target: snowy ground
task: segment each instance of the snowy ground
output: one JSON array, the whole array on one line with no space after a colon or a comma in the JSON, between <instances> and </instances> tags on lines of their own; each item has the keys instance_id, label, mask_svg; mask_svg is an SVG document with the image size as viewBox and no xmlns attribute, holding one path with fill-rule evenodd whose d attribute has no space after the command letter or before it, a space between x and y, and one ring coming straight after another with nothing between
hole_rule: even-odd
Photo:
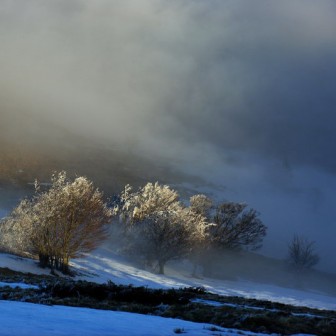
<instances>
[{"instance_id":1,"label":"snowy ground","mask_svg":"<svg viewBox=\"0 0 336 336\"><path fill-rule=\"evenodd\" d=\"M164 276L149 272L138 268L106 247L102 247L90 255L85 258L74 261L73 265L85 275L77 278L85 280L101 283L107 282L109 280L117 284L131 284L135 286L147 286L151 288L174 288L195 286L196 287L203 286L207 291L226 296L238 296L256 299L265 300L298 306L302 306L319 309L336 310L336 297L326 295L322 293L302 291L296 289L279 287L273 285L263 284L242 280L238 281L218 280L208 278L202 279L194 278L190 276L190 265L181 263L166 268L166 275ZM27 272L38 274L49 274L49 270L39 268L35 261L6 254L0 254L0 267L8 267L16 271Z\"/></svg>"},{"instance_id":2,"label":"snowy ground","mask_svg":"<svg viewBox=\"0 0 336 336\"><path fill-rule=\"evenodd\" d=\"M11 283L4 282L0 282L0 287L5 287L7 286L11 288L15 288L28 289L38 289L39 287L35 285L31 285L22 283L15 283L11 282Z\"/></svg>"},{"instance_id":3,"label":"snowy ground","mask_svg":"<svg viewBox=\"0 0 336 336\"><path fill-rule=\"evenodd\" d=\"M204 324L185 321L138 314L119 312L106 311L83 308L76 308L60 306L47 306L18 302L0 301L1 320L0 327L0 336L42 336L46 335L61 336L67 335L78 336L146 336L168 336L176 335L180 330L184 335L201 336L209 335L251 336L263 334L242 331L231 329L227 329L216 327L217 330L211 329L215 326Z\"/></svg>"},{"instance_id":4,"label":"snowy ground","mask_svg":"<svg viewBox=\"0 0 336 336\"><path fill-rule=\"evenodd\" d=\"M208 278L204 279L198 279L190 276L191 272L188 263L171 266L166 267L166 275L164 276L145 271L137 268L119 256L114 254L106 248L101 248L91 255L84 259L76 260L73 265L88 272L90 281L99 282L105 282L110 280L118 284L132 284L136 286L148 286L152 288L167 288L176 287L203 286L207 291L218 294L228 296L239 296L256 299L273 301L281 303L320 309L336 310L336 297L329 296L321 293L302 291L295 289L287 288L241 280L240 281L216 280Z\"/></svg>"},{"instance_id":5,"label":"snowy ground","mask_svg":"<svg viewBox=\"0 0 336 336\"><path fill-rule=\"evenodd\" d=\"M42 335L93 335L108 336L119 335L131 336L136 335L176 335L176 331L184 331L186 335L232 335L263 335L243 331L219 328L214 332L209 325L145 315L80 308L75 308L59 306L47 306L18 302L0 301L1 318L0 329L0 335L15 335L19 336ZM209 279L196 279L191 277L187 262L168 266L164 277L138 268L106 247L97 250L86 258L77 260L72 264L83 274L78 278L102 283L110 280L118 284L132 284L136 286L147 286L153 288L163 288L197 286L203 286L209 291L223 295L247 297L321 309L336 310L336 298L320 293L308 292L245 281L224 281ZM7 267L17 271L41 274L49 274L49 271L38 268L36 261L5 254L0 254L0 267ZM15 283L13 287L23 285ZM7 283L0 283L4 287Z\"/></svg>"}]
</instances>

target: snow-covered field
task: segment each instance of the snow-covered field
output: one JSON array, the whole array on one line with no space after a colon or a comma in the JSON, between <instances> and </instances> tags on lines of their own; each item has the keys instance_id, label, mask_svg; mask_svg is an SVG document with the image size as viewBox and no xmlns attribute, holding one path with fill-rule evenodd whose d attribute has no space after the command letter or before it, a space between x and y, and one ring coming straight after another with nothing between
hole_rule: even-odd
<instances>
[{"instance_id":1,"label":"snow-covered field","mask_svg":"<svg viewBox=\"0 0 336 336\"><path fill-rule=\"evenodd\" d=\"M238 296L255 299L265 300L298 306L302 306L319 309L336 310L336 297L313 291L305 291L291 288L287 288L266 284L262 284L244 280L234 281L206 278L202 279L191 277L191 271L190 266L187 262L166 266L165 275L160 275L141 269L137 267L129 261L115 253L107 247L103 247L98 249L93 253L85 258L76 260L71 264L83 274L76 279L85 280L100 283L104 283L110 280L117 284L140 286L147 286L151 288L163 288L198 287L203 286L207 291L226 296ZM47 269L42 269L38 267L36 261L7 254L0 254L0 267L8 267L14 270L24 272L28 272L36 274L48 274L51 272Z\"/></svg>"},{"instance_id":2,"label":"snow-covered field","mask_svg":"<svg viewBox=\"0 0 336 336\"><path fill-rule=\"evenodd\" d=\"M0 336L38 336L53 335L62 336L66 335L79 336L156 336L168 336L176 335L180 332L186 335L194 336L217 335L244 336L263 335L263 334L241 331L233 329L227 329L216 327L217 331L214 333L213 326L205 324L185 321L131 313L107 311L83 308L76 308L60 306L46 306L34 304L17 302L0 301L1 320L0 327Z\"/></svg>"},{"instance_id":3,"label":"snow-covered field","mask_svg":"<svg viewBox=\"0 0 336 336\"><path fill-rule=\"evenodd\" d=\"M226 296L239 296L256 299L273 301L281 303L320 309L336 310L336 297L331 296L313 291L308 292L290 288L285 288L273 285L263 284L243 280L235 281L209 279L211 278L199 279L190 276L191 272L190 266L187 262L171 265L166 267L165 276L152 273L138 268L133 265L114 253L106 247L99 249L93 254L84 259L77 260L72 264L88 273L90 276L84 278L91 281L103 283L109 280L119 284L132 284L136 286L148 286L152 288L157 288L186 287L193 286L197 287L201 286L210 292Z\"/></svg>"},{"instance_id":4,"label":"snow-covered field","mask_svg":"<svg viewBox=\"0 0 336 336\"><path fill-rule=\"evenodd\" d=\"M140 335L176 335L176 331L184 331L188 335L258 335L253 333L224 329L214 332L208 325L144 315L90 309L55 306L45 306L34 304L16 302L0 301L1 318L0 329L0 335ZM202 286L207 290L221 295L240 296L321 309L336 310L336 298L321 293L309 292L244 281L223 281L211 279L197 279L191 277L188 263L168 265L165 276L152 273L138 268L130 262L115 253L107 247L102 247L85 258L77 260L72 264L83 274L77 278L102 283L110 280L118 284L132 284L136 286L147 286L153 288L163 288L197 286ZM41 274L49 274L48 270L38 268L36 261L5 254L0 254L0 267L7 267L17 271ZM21 284L11 284L14 287ZM5 286L3 282L0 286Z\"/></svg>"}]
</instances>

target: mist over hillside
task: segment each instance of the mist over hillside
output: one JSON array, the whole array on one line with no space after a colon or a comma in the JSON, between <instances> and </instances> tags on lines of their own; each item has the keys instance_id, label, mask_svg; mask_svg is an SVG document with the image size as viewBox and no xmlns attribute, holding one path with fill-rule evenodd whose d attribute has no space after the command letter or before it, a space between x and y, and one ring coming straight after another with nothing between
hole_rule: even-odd
<instances>
[{"instance_id":1,"label":"mist over hillside","mask_svg":"<svg viewBox=\"0 0 336 336\"><path fill-rule=\"evenodd\" d=\"M283 258L286 254L287 243L295 232L315 241L321 257L321 267L330 271L336 270L336 261L333 256L335 229L334 191L336 187L335 128L336 6L333 0L318 2L312 0L271 2L264 0L249 2L238 0L182 1L148 0L112 1L63 0L48 2L41 0L0 1L0 61L1 67L0 90L0 181L5 195L7 186L26 186L36 178L47 182L52 171L65 169L72 175L86 175L108 193L118 191L127 183L139 185L147 181L156 181L206 192L220 199L246 202L258 210L269 229L262 252Z\"/></svg>"},{"instance_id":2,"label":"mist over hillside","mask_svg":"<svg viewBox=\"0 0 336 336\"><path fill-rule=\"evenodd\" d=\"M171 168L168 163L159 162L159 158L146 157L119 143L108 143L70 131L46 119L42 116L38 117L20 115L20 125L24 125L15 136L16 125L12 118L7 118L6 129L1 133L0 140L1 144L0 183L8 187L14 187L29 191L36 178L43 183L48 183L52 173L65 169L71 177L84 175L93 180L98 187L110 195L119 193L126 184L131 184L136 187L149 181L159 181L163 183L179 183L198 180Z\"/></svg>"}]
</instances>

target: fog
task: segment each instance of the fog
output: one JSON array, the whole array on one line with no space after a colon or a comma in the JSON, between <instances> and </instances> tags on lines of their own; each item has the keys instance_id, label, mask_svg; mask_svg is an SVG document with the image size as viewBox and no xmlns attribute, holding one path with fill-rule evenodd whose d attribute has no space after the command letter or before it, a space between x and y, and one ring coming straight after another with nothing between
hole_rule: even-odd
<instances>
[{"instance_id":1,"label":"fog","mask_svg":"<svg viewBox=\"0 0 336 336\"><path fill-rule=\"evenodd\" d=\"M336 186L335 126L336 88L336 5L334 1L294 0L273 1L213 0L132 0L126 1L90 0L0 0L0 130L3 147L11 143L39 148L50 157L59 144L69 141L76 149L84 141L116 147L126 155L144 157L204 179L204 186L198 181L198 189L210 192L218 198L246 202L258 210L269 229L262 253L285 258L287 242L295 232L315 241L321 257L320 269L336 272L336 261L334 256L335 210L333 193ZM152 169L146 169L149 180Z\"/></svg>"}]
</instances>

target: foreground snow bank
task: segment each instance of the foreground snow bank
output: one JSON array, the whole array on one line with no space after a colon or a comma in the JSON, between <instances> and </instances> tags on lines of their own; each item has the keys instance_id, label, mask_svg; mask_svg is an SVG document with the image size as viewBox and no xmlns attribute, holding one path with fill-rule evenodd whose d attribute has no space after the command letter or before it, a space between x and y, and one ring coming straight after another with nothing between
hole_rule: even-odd
<instances>
[{"instance_id":1,"label":"foreground snow bank","mask_svg":"<svg viewBox=\"0 0 336 336\"><path fill-rule=\"evenodd\" d=\"M211 325L196 323L175 319L171 319L152 316L129 313L98 310L83 308L76 308L60 306L46 306L28 303L4 301L0 301L1 320L0 327L0 336L34 336L38 335L45 336L63 336L68 335L77 336L136 336L170 336L177 335L177 331L183 331L184 335L203 336L215 335ZM250 332L215 327L219 330L216 333L233 336L238 335L252 336L263 335Z\"/></svg>"}]
</instances>

